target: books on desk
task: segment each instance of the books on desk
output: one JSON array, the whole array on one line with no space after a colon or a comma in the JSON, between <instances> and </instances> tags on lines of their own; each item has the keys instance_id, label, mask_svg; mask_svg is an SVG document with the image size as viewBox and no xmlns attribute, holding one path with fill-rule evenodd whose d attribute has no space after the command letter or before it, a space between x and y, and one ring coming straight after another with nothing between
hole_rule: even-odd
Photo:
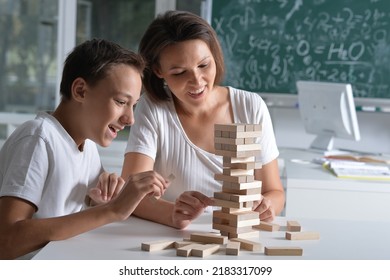
<instances>
[{"instance_id":1,"label":"books on desk","mask_svg":"<svg viewBox=\"0 0 390 280\"><path fill-rule=\"evenodd\" d=\"M328 160L324 162L323 166L332 172L336 176L339 178L355 179L364 180L390 180L390 170L387 165L379 164L373 164L362 162L357 161L339 160Z\"/></svg>"}]
</instances>

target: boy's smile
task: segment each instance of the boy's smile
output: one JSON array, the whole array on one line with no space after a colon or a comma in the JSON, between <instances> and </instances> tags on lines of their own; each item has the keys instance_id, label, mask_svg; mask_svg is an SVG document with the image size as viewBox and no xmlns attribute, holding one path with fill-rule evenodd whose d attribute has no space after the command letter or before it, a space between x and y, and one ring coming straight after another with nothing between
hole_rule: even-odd
<instances>
[{"instance_id":1,"label":"boy's smile","mask_svg":"<svg viewBox=\"0 0 390 280\"><path fill-rule=\"evenodd\" d=\"M107 76L96 84L91 86L86 84L83 88L83 95L80 99L81 109L80 124L77 133L78 137L73 136L77 144L77 139L84 141L89 139L104 147L108 146L117 136L119 131L123 130L127 126L133 125L134 119L134 115L133 108L137 102L140 96L142 85L142 81L138 71L128 65L120 64L112 67Z\"/></svg>"}]
</instances>

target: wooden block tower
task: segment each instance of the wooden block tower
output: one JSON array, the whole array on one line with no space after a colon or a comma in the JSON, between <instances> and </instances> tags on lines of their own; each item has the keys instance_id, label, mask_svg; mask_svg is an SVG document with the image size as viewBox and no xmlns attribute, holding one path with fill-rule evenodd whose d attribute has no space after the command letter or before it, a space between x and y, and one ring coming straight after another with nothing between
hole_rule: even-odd
<instances>
[{"instance_id":1,"label":"wooden block tower","mask_svg":"<svg viewBox=\"0 0 390 280\"><path fill-rule=\"evenodd\" d=\"M222 208L213 212L213 229L219 230L223 236L230 238L240 238L247 237L259 231L253 229L252 226L260 224L259 213L252 210L253 202L261 199L261 181L254 180L254 170L261 168L261 163L256 162L255 156L259 155L261 151L261 145L255 143L256 138L261 136L261 126L250 124L215 124L215 153L223 157L223 174L215 174L215 179L223 182L222 191L214 193L215 205Z\"/></svg>"}]
</instances>

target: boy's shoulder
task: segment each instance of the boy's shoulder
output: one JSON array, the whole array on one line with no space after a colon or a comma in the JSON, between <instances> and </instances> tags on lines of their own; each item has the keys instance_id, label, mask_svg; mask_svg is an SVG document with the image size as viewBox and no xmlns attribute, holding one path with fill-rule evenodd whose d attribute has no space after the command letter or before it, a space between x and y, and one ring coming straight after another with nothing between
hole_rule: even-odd
<instances>
[{"instance_id":1,"label":"boy's shoulder","mask_svg":"<svg viewBox=\"0 0 390 280\"><path fill-rule=\"evenodd\" d=\"M48 112L39 112L34 119L29 120L18 126L12 134L8 138L6 142L15 142L26 137L31 137L31 136L40 138L45 139L51 138L55 135L58 135L64 133L62 132L63 128Z\"/></svg>"},{"instance_id":2,"label":"boy's shoulder","mask_svg":"<svg viewBox=\"0 0 390 280\"><path fill-rule=\"evenodd\" d=\"M40 133L46 133L51 132L51 131L56 129L57 125L55 124L54 117L52 117L49 113L45 112L39 112L34 119L29 120L22 124L15 130L14 134L27 134L25 135Z\"/></svg>"}]
</instances>

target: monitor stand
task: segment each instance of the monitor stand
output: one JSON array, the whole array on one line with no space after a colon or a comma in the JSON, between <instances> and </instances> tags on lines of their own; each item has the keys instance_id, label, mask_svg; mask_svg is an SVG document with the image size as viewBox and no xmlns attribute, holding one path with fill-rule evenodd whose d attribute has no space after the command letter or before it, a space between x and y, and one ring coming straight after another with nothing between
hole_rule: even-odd
<instances>
[{"instance_id":1,"label":"monitor stand","mask_svg":"<svg viewBox=\"0 0 390 280\"><path fill-rule=\"evenodd\" d=\"M309 149L310 152L318 153L324 155L322 156L342 155L346 154L350 154L350 152L341 150L333 149L334 140L333 136L322 135L318 135L313 141Z\"/></svg>"}]
</instances>

